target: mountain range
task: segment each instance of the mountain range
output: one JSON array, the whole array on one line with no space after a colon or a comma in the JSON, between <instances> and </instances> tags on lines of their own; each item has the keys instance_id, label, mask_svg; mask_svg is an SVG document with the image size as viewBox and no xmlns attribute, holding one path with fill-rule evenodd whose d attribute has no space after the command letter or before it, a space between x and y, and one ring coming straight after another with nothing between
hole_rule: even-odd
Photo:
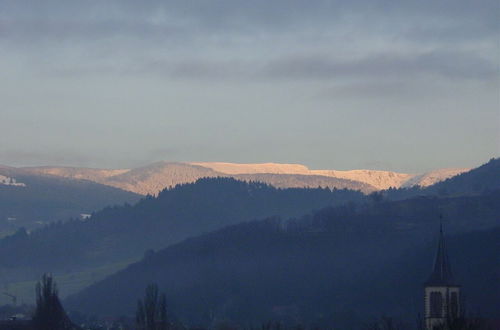
<instances>
[{"instance_id":1,"label":"mountain range","mask_svg":"<svg viewBox=\"0 0 500 330\"><path fill-rule=\"evenodd\" d=\"M198 162L186 163L161 161L149 165L131 169L103 169L53 166L31 167L0 166L0 237L13 233L19 227L23 226L30 230L52 221L65 220L71 217L86 217L93 211L111 205L136 202L141 196L156 195L165 188L174 187L179 184L192 183L201 178L214 177L229 177L248 182L256 181L266 183L278 188L310 188L323 187L356 190L366 193L392 188L426 187L465 172L469 169L442 169L420 174L410 174L387 171L365 170L340 171L336 170L312 170L302 164L281 164L277 163L243 164L220 162Z\"/></svg>"},{"instance_id":2,"label":"mountain range","mask_svg":"<svg viewBox=\"0 0 500 330\"><path fill-rule=\"evenodd\" d=\"M24 167L0 166L0 237L14 233L16 229L22 226L30 230L51 222L75 218L88 217L91 212L109 205L119 205L125 203L133 203L139 200L141 196L156 195L165 188L174 187L179 184L192 183L201 178L214 177L228 177L248 182L263 182L278 188L306 188L327 187L333 189L344 189L357 190L366 194L389 188L429 187L438 182L466 171L468 169L443 169L417 175L387 171L363 170L340 171L334 170L312 170L303 165L295 164L264 163L260 164L245 164L214 162L182 163L161 161L146 166L130 169L100 169L56 166ZM413 195L419 191L399 192L405 198Z\"/></svg>"},{"instance_id":3,"label":"mountain range","mask_svg":"<svg viewBox=\"0 0 500 330\"><path fill-rule=\"evenodd\" d=\"M292 324L299 322L327 327L333 324L343 329L358 329L376 316L389 315L413 324L421 308L422 283L431 270L439 222L444 221L450 255L457 280L463 285L469 312L492 318L498 309L497 253L500 230L500 159L494 159L478 168L422 189L392 189L368 196L350 196L351 201L326 207L300 217L277 216L248 222L232 222L204 234L192 236L157 251L150 250L141 260L67 298L65 306L87 314L105 316L133 314L137 299L147 284L156 283L166 292L171 315L192 326L212 326L221 321L235 321L245 324L258 325L259 320L273 319ZM238 196L230 186L250 192L243 200L256 195L265 186L238 182L231 178L203 180L160 193L158 197L148 197L149 206L114 210L122 221L129 213L136 213L146 220L147 210L157 209L168 192L172 193L182 187L188 188L195 201L201 201L208 196L213 208L201 209L198 218L210 219L213 210L220 210L220 204L230 208L238 204L229 196ZM395 198L399 194L409 194L409 198ZM207 183L211 192L200 190ZM247 208L237 206L238 214ZM161 209L171 209L176 203ZM212 205L213 197L218 203ZM192 194L199 189L201 194Z\"/></svg>"},{"instance_id":4,"label":"mountain range","mask_svg":"<svg viewBox=\"0 0 500 330\"><path fill-rule=\"evenodd\" d=\"M207 178L165 189L156 196L145 196L140 201L119 206L110 206L94 212L86 219L75 219L48 225L30 232L20 229L14 234L0 240L0 268L4 284L33 280L37 273L50 272L71 280L71 292L63 291L65 295L92 283L77 280L82 273L90 274L89 280L95 281L95 273L110 275L111 271L102 272L98 270L108 266L116 272L116 264L124 266L156 250L167 248L184 240L250 221L272 217L287 220L287 228L296 227L300 232L313 233L319 229L313 224L324 218L334 218L332 228L343 227L351 223L353 231L384 231L388 225L391 231L411 230L416 235L412 240L403 235L401 249L409 243L421 243L433 233L431 223L441 212L454 220L448 231L452 233L491 228L499 219L498 200L500 160L495 159L479 167L426 188L392 189L368 195L353 190L320 188L276 188L260 182L243 182L231 177ZM375 246L365 246L368 251L376 250ZM311 219L304 215L311 212L315 214ZM38 174L52 180L55 176ZM381 240L381 244L397 242ZM389 250L383 253L388 255L395 251ZM60 180L75 180L55 177ZM91 184L96 184L86 180L81 181ZM351 246L345 248L347 254Z\"/></svg>"},{"instance_id":5,"label":"mountain range","mask_svg":"<svg viewBox=\"0 0 500 330\"><path fill-rule=\"evenodd\" d=\"M303 165L295 164L264 163L260 164L245 164L214 162L200 162L186 163L161 161L146 166L130 169L100 169L69 167L26 167L22 169L25 173L54 176L82 180L87 180L144 195L150 194L155 195L165 188L184 183L190 183L205 177L231 177L246 181L261 181L281 188L300 187L323 187L358 190L368 193L382 189L419 186L426 187L469 170L465 168L457 169L441 169L425 173L413 174L374 170L350 170L346 171L332 170L312 170Z\"/></svg>"},{"instance_id":6,"label":"mountain range","mask_svg":"<svg viewBox=\"0 0 500 330\"><path fill-rule=\"evenodd\" d=\"M186 168L190 168L198 174L203 171L207 174L212 170L202 166L171 163L158 163L149 167L149 171L143 168L124 172L94 170L86 172L86 177L77 169L66 169L44 168L45 172L41 172L37 169L11 169L1 172L5 176L15 176L17 185L23 182L24 186L0 185L0 211L6 214L18 214L22 211L42 219L43 210L48 209L63 215L79 210L83 207L89 213L84 217L56 225L46 226L28 235L22 230L15 235L0 241L1 266L23 268L28 264L32 267L50 264L60 270L70 263L84 267L122 261L141 256L145 250L162 248L186 238L219 229L225 226L270 216L295 217L323 208L353 203L358 205L386 200L402 200L419 196L452 196L475 195L500 188L500 159L494 159L480 167L425 188L391 189L368 196L358 191L345 189L311 188L277 188L257 181L276 180L298 175L314 179L316 175L280 174L284 171L299 172L305 170L299 166L291 165L274 166L262 165L250 168L246 165L218 164L213 166L230 173L227 177L207 178L199 179L194 183L171 185L156 196L149 195L139 201L138 195L119 189L89 181L107 176L116 182L120 176L124 182L140 181L154 183L155 176L174 178L179 173L187 174ZM240 172L262 171L264 166L280 173L256 174L240 174ZM17 257L20 251L25 251L27 256L22 258ZM94 212L100 205L109 207ZM28 251L34 252L37 257L32 259ZM60 177L71 174L74 178Z\"/></svg>"}]
</instances>

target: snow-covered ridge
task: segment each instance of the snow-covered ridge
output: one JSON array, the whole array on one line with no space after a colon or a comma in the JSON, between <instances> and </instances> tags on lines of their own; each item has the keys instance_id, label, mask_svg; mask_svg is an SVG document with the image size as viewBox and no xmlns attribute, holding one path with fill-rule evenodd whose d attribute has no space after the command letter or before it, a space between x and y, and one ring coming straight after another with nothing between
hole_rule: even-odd
<instances>
[{"instance_id":1,"label":"snow-covered ridge","mask_svg":"<svg viewBox=\"0 0 500 330\"><path fill-rule=\"evenodd\" d=\"M193 182L202 177L228 176L243 180L256 180L280 187L314 187L321 186L341 189L345 188L360 190L366 193L391 188L409 187L417 185L422 186L428 186L468 170L469 169L443 169L420 174L412 174L389 171L360 169L343 171L326 169L322 170L311 170L307 166L300 164L266 163L255 163L201 162L184 163L168 162L157 162L147 166L131 169L102 169L67 167L31 167L19 169L26 173L41 175L47 175L91 181L144 195L149 194L155 195L165 188L179 184ZM10 178L3 181L10 183Z\"/></svg>"},{"instance_id":2,"label":"snow-covered ridge","mask_svg":"<svg viewBox=\"0 0 500 330\"><path fill-rule=\"evenodd\" d=\"M412 174L401 173L388 171L372 170L350 170L346 171L330 170L314 170L310 172L315 174L347 179L367 183L379 189L387 189L393 187L399 188L408 180L412 178Z\"/></svg>"},{"instance_id":3,"label":"snow-covered ridge","mask_svg":"<svg viewBox=\"0 0 500 330\"><path fill-rule=\"evenodd\" d=\"M131 171L128 169L98 169L88 168L66 167L45 167L35 167L25 168L28 172L47 175L51 175L68 178L98 182L107 178L119 175Z\"/></svg>"},{"instance_id":4,"label":"snow-covered ridge","mask_svg":"<svg viewBox=\"0 0 500 330\"><path fill-rule=\"evenodd\" d=\"M338 170L310 170L307 166L300 164L285 164L275 163L245 164L214 162L196 162L191 164L209 168L218 172L231 175L240 174L254 174L263 173L284 174L317 175L342 179L346 179L365 183L381 190L393 187L398 188L402 187L421 186L425 187L441 181L469 170L470 169L442 169L420 174L412 174L378 170L367 170L363 169L342 171Z\"/></svg>"},{"instance_id":5,"label":"snow-covered ridge","mask_svg":"<svg viewBox=\"0 0 500 330\"><path fill-rule=\"evenodd\" d=\"M218 172L235 175L240 174L294 174L307 175L311 172L308 167L300 164L267 163L256 163L252 164L217 162L194 162L189 164L209 168Z\"/></svg>"},{"instance_id":6,"label":"snow-covered ridge","mask_svg":"<svg viewBox=\"0 0 500 330\"><path fill-rule=\"evenodd\" d=\"M423 187L429 186L433 184L447 179L465 172L471 170L467 168L450 168L448 169L440 169L432 171L417 175L415 175L408 180L403 183L402 187L422 186Z\"/></svg>"},{"instance_id":7,"label":"snow-covered ridge","mask_svg":"<svg viewBox=\"0 0 500 330\"><path fill-rule=\"evenodd\" d=\"M0 185L17 186L24 187L27 185L21 182L17 182L15 178L8 177L3 175L0 175Z\"/></svg>"}]
</instances>

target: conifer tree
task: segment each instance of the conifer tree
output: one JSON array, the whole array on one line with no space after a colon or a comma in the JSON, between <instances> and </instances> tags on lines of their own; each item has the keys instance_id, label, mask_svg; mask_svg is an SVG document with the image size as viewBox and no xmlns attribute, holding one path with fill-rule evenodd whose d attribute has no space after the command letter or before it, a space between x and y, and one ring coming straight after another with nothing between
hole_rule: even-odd
<instances>
[{"instance_id":1,"label":"conifer tree","mask_svg":"<svg viewBox=\"0 0 500 330\"><path fill-rule=\"evenodd\" d=\"M40 282L37 283L36 288L36 307L35 314L33 318L35 329L40 330L58 330L75 329L65 312L59 300L57 286L52 276L48 274L44 274Z\"/></svg>"}]
</instances>

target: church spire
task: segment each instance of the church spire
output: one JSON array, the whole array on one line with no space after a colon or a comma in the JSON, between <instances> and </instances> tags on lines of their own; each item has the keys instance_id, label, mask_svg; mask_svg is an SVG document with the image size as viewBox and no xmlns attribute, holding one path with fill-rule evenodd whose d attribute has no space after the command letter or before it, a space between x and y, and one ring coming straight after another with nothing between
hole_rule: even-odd
<instances>
[{"instance_id":1,"label":"church spire","mask_svg":"<svg viewBox=\"0 0 500 330\"><path fill-rule=\"evenodd\" d=\"M428 286L433 285L453 285L453 278L450 265L446 251L442 223L440 223L440 229L439 234L438 245L434 263L433 271L428 279L425 284Z\"/></svg>"},{"instance_id":2,"label":"church spire","mask_svg":"<svg viewBox=\"0 0 500 330\"><path fill-rule=\"evenodd\" d=\"M442 329L449 329L448 322L459 317L461 313L460 292L460 286L454 280L452 274L451 269L446 250L442 224L440 224L439 236L438 240L437 249L434 261L433 271L425 284L424 292L425 320L425 326L426 330L432 330L437 328Z\"/></svg>"}]
</instances>

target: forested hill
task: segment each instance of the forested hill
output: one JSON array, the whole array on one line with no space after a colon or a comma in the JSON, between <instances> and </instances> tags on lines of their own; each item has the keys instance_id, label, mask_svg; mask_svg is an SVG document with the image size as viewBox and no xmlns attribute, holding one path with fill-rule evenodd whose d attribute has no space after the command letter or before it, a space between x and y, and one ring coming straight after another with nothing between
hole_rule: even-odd
<instances>
[{"instance_id":1,"label":"forested hill","mask_svg":"<svg viewBox=\"0 0 500 330\"><path fill-rule=\"evenodd\" d=\"M417 187L396 189L389 189L381 192L379 196L384 196L390 199L399 199L408 198L421 195L431 195L444 197L448 196L471 195L479 194L500 189L500 158L493 158L488 162L471 170L424 188Z\"/></svg>"},{"instance_id":2,"label":"forested hill","mask_svg":"<svg viewBox=\"0 0 500 330\"><path fill-rule=\"evenodd\" d=\"M66 220L72 217L78 217L82 214L87 214L110 205L124 204L125 202L132 203L138 202L141 196L130 192L85 180L71 179L48 175L31 174L19 169L0 166L0 235L11 232L22 226L29 229L39 227L45 223L53 221Z\"/></svg>"},{"instance_id":3,"label":"forested hill","mask_svg":"<svg viewBox=\"0 0 500 330\"><path fill-rule=\"evenodd\" d=\"M425 189L429 192L435 192L444 195L453 195L469 193L470 194L476 194L497 189L500 189L500 158L493 158L488 162L470 171L458 175L441 182L435 184Z\"/></svg>"},{"instance_id":4,"label":"forested hill","mask_svg":"<svg viewBox=\"0 0 500 330\"><path fill-rule=\"evenodd\" d=\"M279 189L260 183L247 183L228 178L199 179L196 183L180 185L163 191L156 197L148 197L133 205L109 207L95 213L85 221L78 220L50 225L29 234L21 231L0 241L0 268L29 268L52 272L63 269L93 266L142 256L145 250L162 248L186 238L221 228L225 226L268 216L296 217L327 206L338 205L348 202L363 200L364 195L359 192L345 190L315 189Z\"/></svg>"},{"instance_id":5,"label":"forested hill","mask_svg":"<svg viewBox=\"0 0 500 330\"><path fill-rule=\"evenodd\" d=\"M439 223L438 213L443 213L450 255L455 274L467 294L468 310L490 317L500 308L495 296L498 288L496 273L500 218L500 191L478 196L451 198L418 198L401 202L382 202L360 208L346 207L329 208L295 220L285 221L274 218L231 226L216 232L189 239L158 252L150 254L141 261L68 299L68 307L87 313L105 315L133 315L137 299L148 283L158 283L161 289L166 292L171 312L187 324L208 326L215 320L233 320L242 324L258 324L259 320L275 319L310 324L334 325L342 329L359 329L364 321L377 316L386 315L404 318L413 325L422 304L422 283L431 271ZM481 227L483 232L474 232Z\"/></svg>"}]
</instances>

